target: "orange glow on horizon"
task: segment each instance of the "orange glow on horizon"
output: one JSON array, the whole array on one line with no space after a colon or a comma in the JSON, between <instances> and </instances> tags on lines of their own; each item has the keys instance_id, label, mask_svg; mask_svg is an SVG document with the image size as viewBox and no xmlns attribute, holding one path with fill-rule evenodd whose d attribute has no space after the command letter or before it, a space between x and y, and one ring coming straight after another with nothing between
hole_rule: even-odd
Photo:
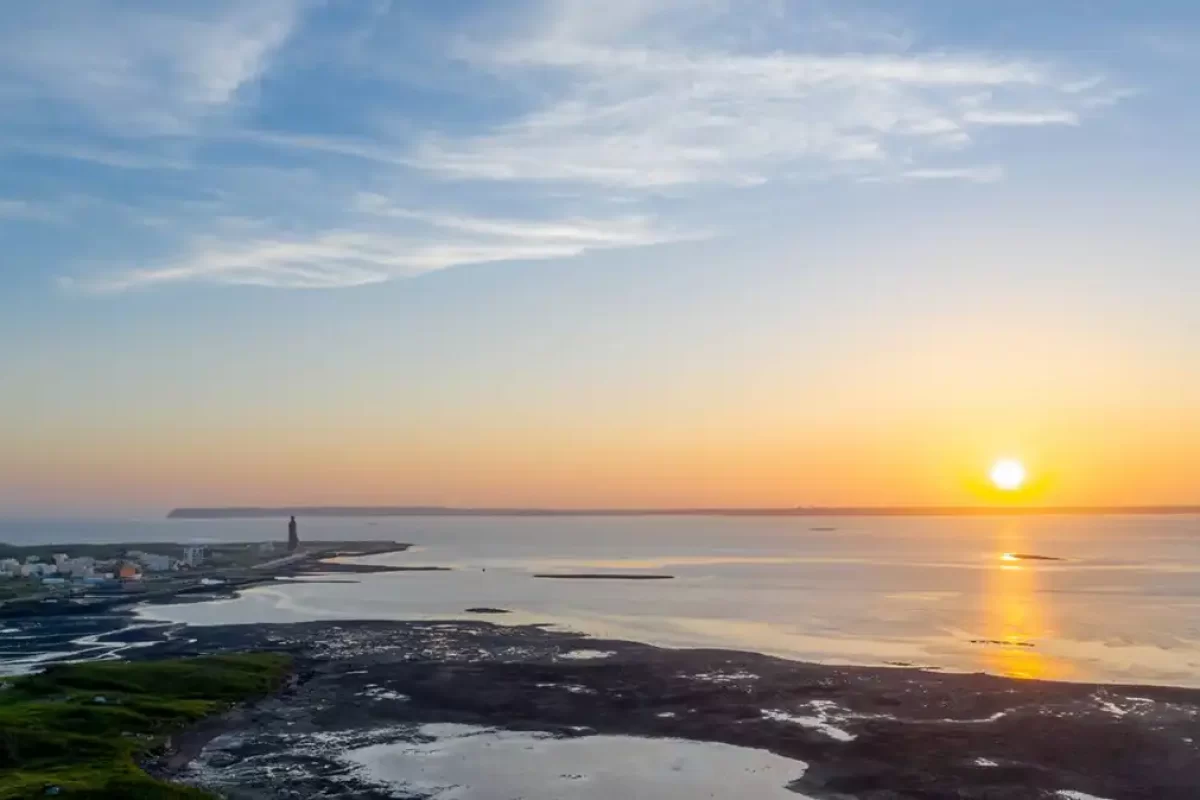
<instances>
[{"instance_id":1,"label":"orange glow on horizon","mask_svg":"<svg viewBox=\"0 0 1200 800\"><path fill-rule=\"evenodd\" d=\"M997 413L925 415L891 413L882 418L821 416L807 419L721 407L710 414L691 412L660 416L623 411L582 421L559 417L506 419L455 416L415 420L374 411L306 427L289 418L199 422L185 430L165 421L113 418L111 426L26 428L10 436L0 479L21 501L59 508L65 499L81 507L169 508L174 506L312 504L604 507L991 506L1185 504L1200 501L1200 430L1169 414L1123 421L1077 414L1016 425L1016 414L997 427ZM1028 478L1018 491L1001 491L989 479L988 470L998 453L1020 452Z\"/></svg>"}]
</instances>

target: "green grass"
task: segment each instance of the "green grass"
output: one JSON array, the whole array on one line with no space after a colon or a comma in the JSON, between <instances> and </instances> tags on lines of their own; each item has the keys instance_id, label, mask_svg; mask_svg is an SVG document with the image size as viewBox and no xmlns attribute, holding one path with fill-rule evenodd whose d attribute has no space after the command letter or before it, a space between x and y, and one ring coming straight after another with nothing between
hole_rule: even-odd
<instances>
[{"instance_id":1,"label":"green grass","mask_svg":"<svg viewBox=\"0 0 1200 800\"><path fill-rule=\"evenodd\" d=\"M147 800L184 800L210 797L201 791L155 780L138 768L137 759L158 746L173 731L244 700L264 696L279 686L290 668L290 658L282 654L262 653L136 663L108 662L54 666L37 675L9 679L0 689L0 800L45 797L48 786L59 786L60 796L74 798L143 798Z\"/></svg>"}]
</instances>

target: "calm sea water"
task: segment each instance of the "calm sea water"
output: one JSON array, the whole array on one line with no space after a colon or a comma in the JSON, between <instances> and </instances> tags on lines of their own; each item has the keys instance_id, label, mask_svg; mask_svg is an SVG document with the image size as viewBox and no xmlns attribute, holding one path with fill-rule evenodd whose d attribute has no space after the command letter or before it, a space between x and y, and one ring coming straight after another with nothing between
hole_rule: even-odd
<instances>
[{"instance_id":1,"label":"calm sea water","mask_svg":"<svg viewBox=\"0 0 1200 800\"><path fill-rule=\"evenodd\" d=\"M328 619L398 619L461 618L470 606L499 606L515 613L494 619L507 623L547 622L592 634L676 646L725 646L829 663L902 664L1062 680L1138 682L1200 686L1200 517L1103 517L1013 518L743 518L695 517L628 518L485 518L301 519L302 539L394 539L418 545L410 552L376 558L379 563L451 566L452 572L359 575L355 584L300 583L258 588L225 602L147 608L147 617L201 624ZM0 523L0 540L16 543L47 541L227 541L283 539L286 527L278 520L189 521L139 520L123 522ZM672 573L670 581L562 581L534 579L534 572L606 571ZM1040 554L1063 561L1012 561L1004 553Z\"/></svg>"}]
</instances>

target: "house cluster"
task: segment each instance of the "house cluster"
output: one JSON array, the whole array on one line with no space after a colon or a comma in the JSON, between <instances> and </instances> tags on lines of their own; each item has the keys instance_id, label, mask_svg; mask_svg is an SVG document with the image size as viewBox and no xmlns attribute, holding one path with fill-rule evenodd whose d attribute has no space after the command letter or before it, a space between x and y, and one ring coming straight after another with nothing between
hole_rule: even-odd
<instances>
[{"instance_id":1,"label":"house cluster","mask_svg":"<svg viewBox=\"0 0 1200 800\"><path fill-rule=\"evenodd\" d=\"M22 562L12 558L0 560L0 576L11 578L29 578L64 581L68 579L78 579L82 580L96 576L105 564L90 557L72 558L62 552L54 555L52 561L43 561L37 556L29 556Z\"/></svg>"},{"instance_id":2,"label":"house cluster","mask_svg":"<svg viewBox=\"0 0 1200 800\"><path fill-rule=\"evenodd\" d=\"M122 559L98 560L88 556L72 557L64 553L55 553L50 561L44 561L36 555L28 556L23 562L12 558L0 560L0 578L32 578L48 585L60 585L68 583L101 584L110 581L125 581L142 579L143 573L160 573L194 568L203 564L205 556L204 547L197 546L186 548L182 560L170 556L142 551L130 551Z\"/></svg>"}]
</instances>

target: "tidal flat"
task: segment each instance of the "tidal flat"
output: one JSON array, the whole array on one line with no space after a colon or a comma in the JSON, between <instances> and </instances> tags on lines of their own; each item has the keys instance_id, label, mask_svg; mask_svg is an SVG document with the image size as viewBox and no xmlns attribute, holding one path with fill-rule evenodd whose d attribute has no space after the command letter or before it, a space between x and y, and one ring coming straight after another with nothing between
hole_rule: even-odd
<instances>
[{"instance_id":1,"label":"tidal flat","mask_svg":"<svg viewBox=\"0 0 1200 800\"><path fill-rule=\"evenodd\" d=\"M297 684L286 698L269 698L220 726L203 728L187 759L177 759L164 776L241 800L275 797L480 798L489 779L530 800L564 796L671 796L694 785L705 758L727 759L729 767L709 790L716 798L741 796L738 788L768 784L801 800L1026 800L1033 797L1095 797L1109 800L1192 799L1200 779L1200 690L1050 682L910 669L825 666L730 650L667 649L631 642L595 639L533 626L507 627L471 622L331 622L203 627L132 652L134 659L254 650L286 653L296 664ZM559 770L529 784L518 761L538 752L556 755L537 769ZM612 752L644 752L646 759L613 776ZM487 759L507 766L482 771ZM724 780L744 769L744 782ZM716 748L703 757L698 744Z\"/></svg>"}]
</instances>

